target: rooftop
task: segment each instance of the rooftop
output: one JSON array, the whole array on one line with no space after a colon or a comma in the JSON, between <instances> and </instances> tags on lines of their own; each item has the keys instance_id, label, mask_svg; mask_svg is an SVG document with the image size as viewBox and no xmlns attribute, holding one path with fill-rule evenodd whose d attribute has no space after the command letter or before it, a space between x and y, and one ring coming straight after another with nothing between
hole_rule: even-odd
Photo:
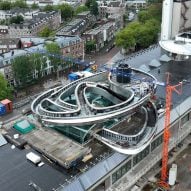
<instances>
[{"instance_id":1,"label":"rooftop","mask_svg":"<svg viewBox=\"0 0 191 191\"><path fill-rule=\"evenodd\" d=\"M59 44L57 45L61 46L59 47L62 48L66 47L72 44L76 44L82 41L82 39L78 36L64 36L56 38L55 42Z\"/></svg>"},{"instance_id":2,"label":"rooftop","mask_svg":"<svg viewBox=\"0 0 191 191\"><path fill-rule=\"evenodd\" d=\"M20 190L25 191L34 190L28 185L32 181L42 189L47 191L51 191L53 188L58 187L59 184L63 184L66 177L64 174L53 168L52 168L50 163L43 158L42 160L45 162L45 165L41 167L38 167L34 165L34 164L26 160L26 154L30 152L30 151L35 152L34 150L30 149L21 150L17 148L11 150L11 146L12 145L8 144L1 147L0 148L0 155L4 157L0 157L1 168L0 169L0 181L1 189L4 190L9 191L16 190Z\"/></svg>"}]
</instances>

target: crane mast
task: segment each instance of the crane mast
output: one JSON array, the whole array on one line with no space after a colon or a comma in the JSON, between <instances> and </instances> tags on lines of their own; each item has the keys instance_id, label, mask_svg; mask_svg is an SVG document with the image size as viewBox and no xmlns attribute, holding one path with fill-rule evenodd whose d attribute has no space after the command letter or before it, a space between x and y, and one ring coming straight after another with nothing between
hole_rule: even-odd
<instances>
[{"instance_id":1,"label":"crane mast","mask_svg":"<svg viewBox=\"0 0 191 191\"><path fill-rule=\"evenodd\" d=\"M182 92L182 82L178 82L180 83L176 85L170 85L169 83L169 79L170 75L171 74L167 73L166 88L166 95L165 118L165 122L163 138L162 158L162 164L161 175L161 179L159 183L160 186L165 189L169 189L169 186L167 182L168 174L168 168L167 170L168 164L168 152L170 136L170 121L172 100L172 93L175 92L180 95Z\"/></svg>"}]
</instances>

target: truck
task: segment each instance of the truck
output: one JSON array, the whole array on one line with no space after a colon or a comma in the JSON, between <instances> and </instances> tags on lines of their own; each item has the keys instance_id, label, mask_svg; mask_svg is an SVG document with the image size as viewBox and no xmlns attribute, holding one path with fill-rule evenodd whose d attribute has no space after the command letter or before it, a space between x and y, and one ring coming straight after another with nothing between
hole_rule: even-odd
<instances>
[{"instance_id":1,"label":"truck","mask_svg":"<svg viewBox=\"0 0 191 191\"><path fill-rule=\"evenodd\" d=\"M36 154L33 152L28 152L30 153L26 154L26 158L34 164L37 165L40 163L41 163L41 157Z\"/></svg>"}]
</instances>

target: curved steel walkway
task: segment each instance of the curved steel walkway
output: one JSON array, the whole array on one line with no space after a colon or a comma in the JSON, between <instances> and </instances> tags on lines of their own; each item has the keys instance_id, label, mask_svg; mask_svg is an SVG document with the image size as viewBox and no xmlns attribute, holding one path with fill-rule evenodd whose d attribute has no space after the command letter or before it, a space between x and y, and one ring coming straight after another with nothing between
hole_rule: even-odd
<instances>
[{"instance_id":1,"label":"curved steel walkway","mask_svg":"<svg viewBox=\"0 0 191 191\"><path fill-rule=\"evenodd\" d=\"M156 85L156 79L151 75L139 70L133 69L133 78L129 84L120 84L116 82L115 77L112 73L104 72L99 73L86 78L83 78L73 82L63 87L59 87L46 91L34 100L31 106L33 112L37 114L44 124L52 127L56 126L63 127L67 125L80 127L86 125L92 125L96 123L102 123L107 121L110 119L120 119L132 115L141 108L145 114L145 122L140 132L135 135L125 135L103 128L103 136L93 133L92 129L89 133L97 138L105 144L117 151L126 154L135 154L141 151L148 145L155 133L157 127L148 125L150 118L148 110L144 103L151 103L154 116L157 113L153 104L149 101L151 94L155 93ZM98 100L103 100L106 99L111 103L108 105L99 105ZM94 101L90 100L88 96L90 94L95 96ZM156 124L157 118L156 116L154 124Z\"/></svg>"}]
</instances>

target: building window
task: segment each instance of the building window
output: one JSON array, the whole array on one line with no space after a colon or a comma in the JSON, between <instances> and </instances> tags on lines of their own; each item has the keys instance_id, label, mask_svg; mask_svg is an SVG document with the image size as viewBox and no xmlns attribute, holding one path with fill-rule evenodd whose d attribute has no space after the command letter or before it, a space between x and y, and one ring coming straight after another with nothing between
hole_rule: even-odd
<instances>
[{"instance_id":1,"label":"building window","mask_svg":"<svg viewBox=\"0 0 191 191\"><path fill-rule=\"evenodd\" d=\"M149 146L147 146L144 150L139 153L134 157L133 158L133 166L134 166L147 156L149 153Z\"/></svg>"},{"instance_id":2,"label":"building window","mask_svg":"<svg viewBox=\"0 0 191 191\"><path fill-rule=\"evenodd\" d=\"M151 152L162 143L163 139L163 134L161 135L151 143Z\"/></svg>"},{"instance_id":3,"label":"building window","mask_svg":"<svg viewBox=\"0 0 191 191\"><path fill-rule=\"evenodd\" d=\"M189 121L189 113L185 115L181 120L181 125L183 125L187 122Z\"/></svg>"},{"instance_id":4,"label":"building window","mask_svg":"<svg viewBox=\"0 0 191 191\"><path fill-rule=\"evenodd\" d=\"M112 184L113 184L118 180L131 169L131 160L130 160L120 168L114 173L112 175Z\"/></svg>"},{"instance_id":5,"label":"building window","mask_svg":"<svg viewBox=\"0 0 191 191\"><path fill-rule=\"evenodd\" d=\"M112 183L115 183L117 180L116 173L112 174Z\"/></svg>"}]
</instances>

